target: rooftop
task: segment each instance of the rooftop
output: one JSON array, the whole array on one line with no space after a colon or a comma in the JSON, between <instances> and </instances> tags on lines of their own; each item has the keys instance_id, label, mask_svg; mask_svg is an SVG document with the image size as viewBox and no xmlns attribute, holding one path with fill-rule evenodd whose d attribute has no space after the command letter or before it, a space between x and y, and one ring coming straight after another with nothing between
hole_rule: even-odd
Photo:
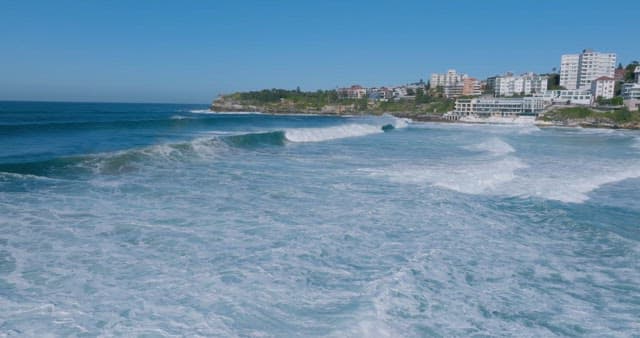
<instances>
[{"instance_id":1,"label":"rooftop","mask_svg":"<svg viewBox=\"0 0 640 338\"><path fill-rule=\"evenodd\" d=\"M602 76L596 79L594 80L597 81L613 81L616 79L606 76Z\"/></svg>"}]
</instances>

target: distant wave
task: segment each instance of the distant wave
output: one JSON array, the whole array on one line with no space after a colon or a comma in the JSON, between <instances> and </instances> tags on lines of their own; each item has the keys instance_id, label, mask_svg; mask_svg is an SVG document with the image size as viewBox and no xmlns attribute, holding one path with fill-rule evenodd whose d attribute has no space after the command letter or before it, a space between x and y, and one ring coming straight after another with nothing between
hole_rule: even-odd
<instances>
[{"instance_id":1,"label":"distant wave","mask_svg":"<svg viewBox=\"0 0 640 338\"><path fill-rule=\"evenodd\" d=\"M170 119L175 120L182 120L187 119L191 119L194 117L190 117L181 115L174 115L170 117Z\"/></svg>"},{"instance_id":2,"label":"distant wave","mask_svg":"<svg viewBox=\"0 0 640 338\"><path fill-rule=\"evenodd\" d=\"M391 122L383 125L363 124L351 124L319 128L305 128L289 129L285 131L285 135L286 139L292 142L318 142L344 138L364 136L368 135L382 133L394 129L398 129L407 127L408 123L407 119L394 118Z\"/></svg>"},{"instance_id":3,"label":"distant wave","mask_svg":"<svg viewBox=\"0 0 640 338\"><path fill-rule=\"evenodd\" d=\"M634 140L634 144L633 142L632 147L640 150L640 137L635 137Z\"/></svg>"},{"instance_id":4,"label":"distant wave","mask_svg":"<svg viewBox=\"0 0 640 338\"><path fill-rule=\"evenodd\" d=\"M0 172L24 175L45 176L57 176L61 175L90 173L99 174L119 174L137 170L147 165L157 166L169 162L182 162L186 160L200 158L211 158L220 154L222 150L231 148L253 148L265 146L283 146L288 142L296 143L325 141L343 138L361 136L383 132L382 126L363 124L350 124L321 128L303 128L271 131L226 135L220 135L197 138L188 142L161 144L112 152L77 156L69 156L40 161L21 163L8 163L0 164Z\"/></svg>"},{"instance_id":5,"label":"distant wave","mask_svg":"<svg viewBox=\"0 0 640 338\"><path fill-rule=\"evenodd\" d=\"M483 142L464 147L469 150L487 152L496 155L504 155L515 152L515 149L509 144L498 138L493 138Z\"/></svg>"},{"instance_id":6,"label":"distant wave","mask_svg":"<svg viewBox=\"0 0 640 338\"><path fill-rule=\"evenodd\" d=\"M197 114L203 114L224 115L250 115L257 114L259 115L263 113L259 112L219 112L213 111L209 109L196 109L192 110L189 110L190 113Z\"/></svg>"},{"instance_id":7,"label":"distant wave","mask_svg":"<svg viewBox=\"0 0 640 338\"><path fill-rule=\"evenodd\" d=\"M308 128L290 129L285 132L286 139L292 142L317 142L338 139L342 138L362 136L384 132L383 131L381 126L361 124L350 124L348 125L336 126L321 128Z\"/></svg>"}]
</instances>

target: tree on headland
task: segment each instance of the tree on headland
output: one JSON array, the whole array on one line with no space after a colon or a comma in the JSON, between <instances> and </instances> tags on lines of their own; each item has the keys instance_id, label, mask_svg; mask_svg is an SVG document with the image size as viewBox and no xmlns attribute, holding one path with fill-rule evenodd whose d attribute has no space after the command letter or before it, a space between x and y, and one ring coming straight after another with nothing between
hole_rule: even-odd
<instances>
[{"instance_id":1,"label":"tree on headland","mask_svg":"<svg viewBox=\"0 0 640 338\"><path fill-rule=\"evenodd\" d=\"M415 103L418 104L423 104L428 103L430 102L430 98L427 96L422 88L418 88L416 91L415 98Z\"/></svg>"},{"instance_id":2,"label":"tree on headland","mask_svg":"<svg viewBox=\"0 0 640 338\"><path fill-rule=\"evenodd\" d=\"M634 79L634 72L636 68L636 67L640 66L640 62L636 61L633 61L625 67L625 71L624 80L626 82L632 82Z\"/></svg>"},{"instance_id":3,"label":"tree on headland","mask_svg":"<svg viewBox=\"0 0 640 338\"><path fill-rule=\"evenodd\" d=\"M560 86L560 75L557 73L553 73L549 74L546 74L548 78L547 85L547 89L550 90L560 90L565 89L564 87Z\"/></svg>"}]
</instances>

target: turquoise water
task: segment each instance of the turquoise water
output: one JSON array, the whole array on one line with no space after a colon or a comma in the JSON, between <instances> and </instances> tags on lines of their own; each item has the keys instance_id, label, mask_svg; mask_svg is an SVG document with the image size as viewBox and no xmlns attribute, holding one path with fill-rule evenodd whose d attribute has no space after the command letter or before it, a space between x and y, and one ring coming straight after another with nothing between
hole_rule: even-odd
<instances>
[{"instance_id":1,"label":"turquoise water","mask_svg":"<svg viewBox=\"0 0 640 338\"><path fill-rule=\"evenodd\" d=\"M281 337L566 336L627 337L640 334L640 132L610 130L546 128L525 126L412 123L390 117L273 116L254 114L206 114L206 107L181 105L26 103L0 102L0 335L19 336L162 336Z\"/></svg>"}]
</instances>

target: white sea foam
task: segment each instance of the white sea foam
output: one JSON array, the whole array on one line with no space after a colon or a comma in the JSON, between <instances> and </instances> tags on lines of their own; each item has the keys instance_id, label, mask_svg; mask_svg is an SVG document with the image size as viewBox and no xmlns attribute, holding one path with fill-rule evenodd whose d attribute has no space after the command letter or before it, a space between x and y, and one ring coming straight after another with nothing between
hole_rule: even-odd
<instances>
[{"instance_id":1,"label":"white sea foam","mask_svg":"<svg viewBox=\"0 0 640 338\"><path fill-rule=\"evenodd\" d=\"M169 119L176 120L191 119L191 117L189 117L181 115L174 115Z\"/></svg>"},{"instance_id":2,"label":"white sea foam","mask_svg":"<svg viewBox=\"0 0 640 338\"><path fill-rule=\"evenodd\" d=\"M0 182L11 179L12 180L40 180L53 181L57 180L57 179L44 176L40 176L31 174L24 174L9 172L1 172L0 170Z\"/></svg>"},{"instance_id":3,"label":"white sea foam","mask_svg":"<svg viewBox=\"0 0 640 338\"><path fill-rule=\"evenodd\" d=\"M203 114L222 115L245 115L262 114L262 112L220 112L214 111L207 109L196 109L192 110L189 110L190 113L197 114Z\"/></svg>"},{"instance_id":4,"label":"white sea foam","mask_svg":"<svg viewBox=\"0 0 640 338\"><path fill-rule=\"evenodd\" d=\"M380 126L364 124L349 124L322 128L307 128L289 129L285 131L285 137L292 142L318 142L343 138L362 136L384 132L383 131Z\"/></svg>"},{"instance_id":5,"label":"white sea foam","mask_svg":"<svg viewBox=\"0 0 640 338\"><path fill-rule=\"evenodd\" d=\"M467 146L464 147L469 150L486 152L490 153L494 155L504 155L515 152L515 149L509 144L498 138L493 138L486 141L479 143Z\"/></svg>"},{"instance_id":6,"label":"white sea foam","mask_svg":"<svg viewBox=\"0 0 640 338\"><path fill-rule=\"evenodd\" d=\"M508 157L497 161L493 160L469 165L457 165L453 164L421 167L397 168L391 168L387 170L372 172L374 176L387 176L392 182L417 184L426 183L439 187L464 193L473 194L478 194L496 192L500 186L513 180L516 176L515 171L521 169L529 167L519 159L515 157Z\"/></svg>"},{"instance_id":7,"label":"white sea foam","mask_svg":"<svg viewBox=\"0 0 640 338\"><path fill-rule=\"evenodd\" d=\"M589 193L605 185L629 179L640 177L640 166L636 165L622 170L607 170L607 173L603 174L590 175L584 174L581 177L569 176L552 175L524 178L512 186L509 190L511 194L524 196L537 197L569 203L583 203L589 199Z\"/></svg>"},{"instance_id":8,"label":"white sea foam","mask_svg":"<svg viewBox=\"0 0 640 338\"><path fill-rule=\"evenodd\" d=\"M530 167L515 157L507 157L500 160L470 165L446 165L406 168L394 168L370 171L373 176L384 176L393 182L408 184L430 184L434 186L468 194L500 195L518 197L536 197L568 203L583 203L588 200L591 192L607 184L640 177L640 164L628 164L626 169L617 170L601 168L604 173L596 174L581 172L571 174L538 172L526 169Z\"/></svg>"},{"instance_id":9,"label":"white sea foam","mask_svg":"<svg viewBox=\"0 0 640 338\"><path fill-rule=\"evenodd\" d=\"M412 121L411 119L405 118L394 118L393 126L398 129L406 128Z\"/></svg>"}]
</instances>

